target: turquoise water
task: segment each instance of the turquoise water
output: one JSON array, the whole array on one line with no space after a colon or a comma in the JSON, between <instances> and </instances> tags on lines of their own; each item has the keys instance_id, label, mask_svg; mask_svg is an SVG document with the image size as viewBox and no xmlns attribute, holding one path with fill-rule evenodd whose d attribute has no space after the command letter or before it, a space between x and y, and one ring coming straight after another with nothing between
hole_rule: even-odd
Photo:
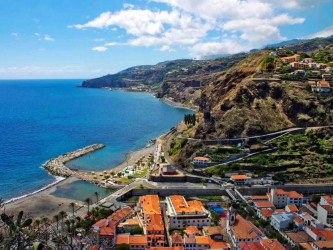
<instances>
[{"instance_id":1,"label":"turquoise water","mask_svg":"<svg viewBox=\"0 0 333 250\"><path fill-rule=\"evenodd\" d=\"M102 143L106 145L104 149L70 163L71 167L93 170L100 170L114 167L124 160L126 153L136 150L144 146L148 141L165 132L182 120L185 114L192 111L172 107L160 101L147 93L131 93L119 91L109 91L98 89L87 89L74 87L81 84L81 80L18 80L8 81L2 80L0 86L0 197L7 199L27 194L39 189L53 182L55 178L47 173L41 166L46 161L61 154L95 143Z\"/></svg>"},{"instance_id":2,"label":"turquoise water","mask_svg":"<svg viewBox=\"0 0 333 250\"><path fill-rule=\"evenodd\" d=\"M57 197L71 199L79 201L83 201L87 198L91 198L94 202L96 201L96 197L95 192L98 192L100 198L104 197L116 190L102 188L90 183L83 181L79 180L72 183L57 186L55 191L51 194ZM81 191L84 190L84 192Z\"/></svg>"}]
</instances>

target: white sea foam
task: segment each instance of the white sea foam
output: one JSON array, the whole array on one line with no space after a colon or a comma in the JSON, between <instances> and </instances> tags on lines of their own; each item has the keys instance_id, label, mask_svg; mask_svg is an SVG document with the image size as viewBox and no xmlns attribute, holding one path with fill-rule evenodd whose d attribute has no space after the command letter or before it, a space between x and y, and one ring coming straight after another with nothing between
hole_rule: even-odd
<instances>
[{"instance_id":1,"label":"white sea foam","mask_svg":"<svg viewBox=\"0 0 333 250\"><path fill-rule=\"evenodd\" d=\"M43 191L53 186L66 179L65 177L55 176L55 181L39 189L28 194L23 195L18 197L12 198L8 200L7 200L3 203L6 204L22 199L33 195Z\"/></svg>"}]
</instances>

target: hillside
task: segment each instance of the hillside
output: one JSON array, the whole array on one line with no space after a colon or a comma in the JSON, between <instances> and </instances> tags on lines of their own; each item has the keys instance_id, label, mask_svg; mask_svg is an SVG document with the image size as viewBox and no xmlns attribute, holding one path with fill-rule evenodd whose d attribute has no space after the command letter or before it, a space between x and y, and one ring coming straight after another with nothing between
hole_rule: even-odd
<instances>
[{"instance_id":1,"label":"hillside","mask_svg":"<svg viewBox=\"0 0 333 250\"><path fill-rule=\"evenodd\" d=\"M186 59L163 62L155 65L138 66L129 68L118 73L84 81L81 87L96 88L110 87L113 88L126 88L143 85L148 87L154 91L159 98L166 97L171 98L175 101L184 103L193 102L200 96L200 89L215 77L215 74L219 75L219 73L229 68L238 62L245 58L246 54L239 54L212 60L192 60Z\"/></svg>"}]
</instances>

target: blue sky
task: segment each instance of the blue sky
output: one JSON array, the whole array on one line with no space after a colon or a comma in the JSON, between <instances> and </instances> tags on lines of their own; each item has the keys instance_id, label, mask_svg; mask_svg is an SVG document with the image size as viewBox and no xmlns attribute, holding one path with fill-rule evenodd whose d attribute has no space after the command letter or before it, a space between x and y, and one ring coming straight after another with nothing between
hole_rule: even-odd
<instances>
[{"instance_id":1,"label":"blue sky","mask_svg":"<svg viewBox=\"0 0 333 250\"><path fill-rule=\"evenodd\" d=\"M29 0L25 1L9 0L1 0L0 5L0 79L71 78L90 78L117 72L128 67L145 64L154 64L162 61L183 58L199 58L203 56L217 54L230 54L245 51L268 44L294 38L310 38L318 36L323 37L333 34L333 0L169 0L138 0L134 1L110 0L82 0L78 1L62 0Z\"/></svg>"}]
</instances>

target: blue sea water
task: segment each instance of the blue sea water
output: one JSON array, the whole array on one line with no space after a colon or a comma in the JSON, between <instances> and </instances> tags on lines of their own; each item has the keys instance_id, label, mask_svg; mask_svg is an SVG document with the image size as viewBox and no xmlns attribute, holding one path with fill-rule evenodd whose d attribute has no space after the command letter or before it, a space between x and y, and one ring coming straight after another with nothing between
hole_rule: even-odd
<instances>
[{"instance_id":1,"label":"blue sea water","mask_svg":"<svg viewBox=\"0 0 333 250\"><path fill-rule=\"evenodd\" d=\"M126 153L136 150L144 146L148 141L165 132L178 123L185 115L191 111L170 106L158 100L148 93L134 93L119 91L108 91L100 89L88 89L75 87L81 84L81 80L1 80L0 85L0 197L6 199L27 194L53 182L55 178L49 174L40 166L47 160L69 151L72 151L90 144L99 143L105 144L106 148L70 163L71 167L75 167L80 169L101 170L111 168L122 162L125 158Z\"/></svg>"}]
</instances>

